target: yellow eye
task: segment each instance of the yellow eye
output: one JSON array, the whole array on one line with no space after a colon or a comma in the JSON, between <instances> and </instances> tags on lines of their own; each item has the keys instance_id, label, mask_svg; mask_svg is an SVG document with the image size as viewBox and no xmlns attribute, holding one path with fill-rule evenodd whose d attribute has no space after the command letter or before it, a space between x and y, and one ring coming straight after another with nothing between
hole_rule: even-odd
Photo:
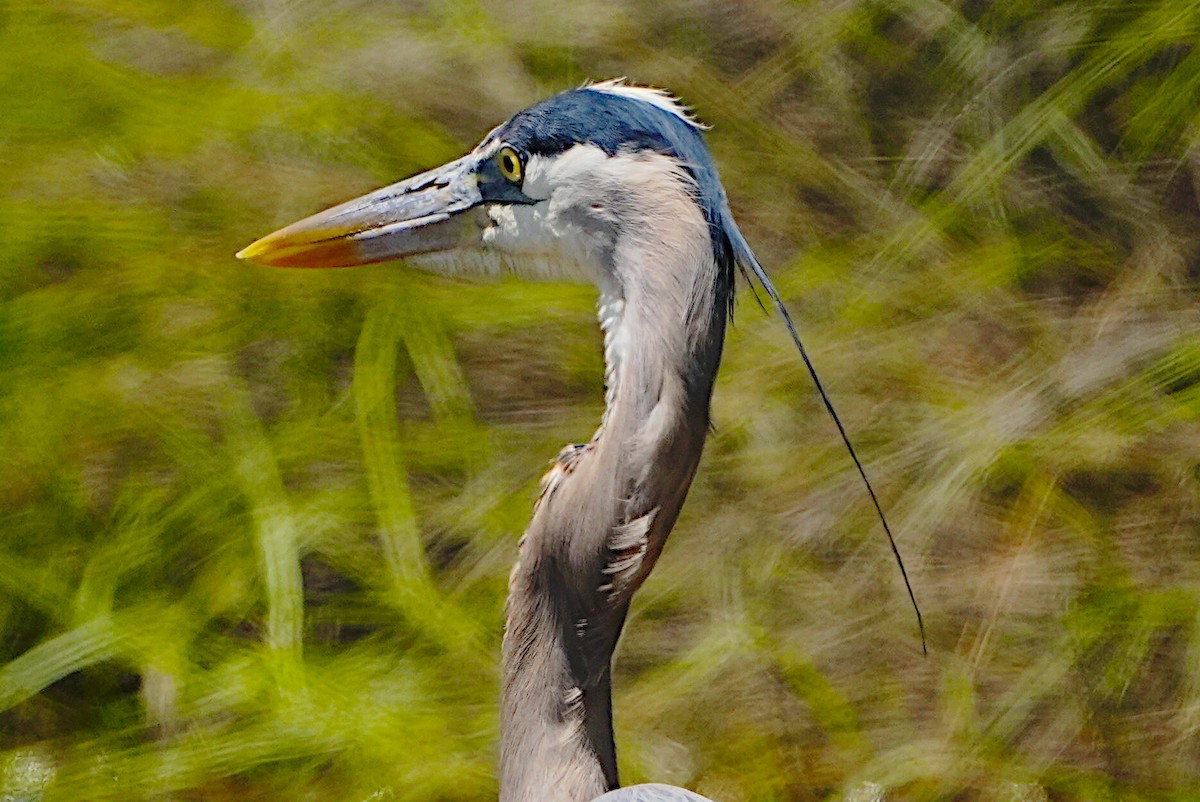
<instances>
[{"instance_id":1,"label":"yellow eye","mask_svg":"<svg viewBox=\"0 0 1200 802\"><path fill-rule=\"evenodd\" d=\"M514 183L520 183L523 176L523 166L519 155L516 150L509 146L504 146L498 151L496 159L498 166L502 175L508 180Z\"/></svg>"}]
</instances>

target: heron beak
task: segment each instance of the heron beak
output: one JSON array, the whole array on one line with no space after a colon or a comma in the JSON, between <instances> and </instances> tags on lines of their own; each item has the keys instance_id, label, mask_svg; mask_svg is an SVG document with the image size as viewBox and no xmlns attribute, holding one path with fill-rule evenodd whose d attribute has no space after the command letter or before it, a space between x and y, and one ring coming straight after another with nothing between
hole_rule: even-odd
<instances>
[{"instance_id":1,"label":"heron beak","mask_svg":"<svg viewBox=\"0 0 1200 802\"><path fill-rule=\"evenodd\" d=\"M469 156L372 192L301 220L256 241L236 254L237 258L267 266L320 268L353 266L401 258L412 255L478 244L478 230L463 213L482 203L474 159Z\"/></svg>"}]
</instances>

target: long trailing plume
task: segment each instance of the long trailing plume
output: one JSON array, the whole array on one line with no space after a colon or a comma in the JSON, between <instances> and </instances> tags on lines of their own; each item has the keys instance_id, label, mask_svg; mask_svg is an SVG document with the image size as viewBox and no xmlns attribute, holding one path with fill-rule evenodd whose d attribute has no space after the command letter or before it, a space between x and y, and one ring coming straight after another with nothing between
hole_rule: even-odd
<instances>
[{"instance_id":1,"label":"long trailing plume","mask_svg":"<svg viewBox=\"0 0 1200 802\"><path fill-rule=\"evenodd\" d=\"M897 544L877 496L868 478L864 468L803 344L793 321L779 294L755 256L738 228L734 225L726 227L726 233L730 238L737 263L744 269L748 267L769 296L784 321L825 407L835 424L864 484L888 539L917 619L923 654L928 654L923 618Z\"/></svg>"}]
</instances>

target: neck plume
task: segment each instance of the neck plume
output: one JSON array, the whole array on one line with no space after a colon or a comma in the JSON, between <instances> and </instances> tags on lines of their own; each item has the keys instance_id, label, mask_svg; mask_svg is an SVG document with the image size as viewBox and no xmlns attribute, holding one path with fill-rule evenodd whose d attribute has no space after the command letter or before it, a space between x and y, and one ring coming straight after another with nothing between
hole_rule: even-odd
<instances>
[{"instance_id":1,"label":"neck plume","mask_svg":"<svg viewBox=\"0 0 1200 802\"><path fill-rule=\"evenodd\" d=\"M611 717L610 662L633 594L649 574L678 515L695 473L709 424L709 402L721 352L732 281L728 260L715 258L708 225L686 193L680 192L676 209L656 196L672 236L663 239L661 227L650 240L637 232L621 233L612 250L611 281L603 288L599 314L605 331L606 407L601 426L590 443L564 448L546 479L510 578L503 665L500 802L585 802L619 785Z\"/></svg>"}]
</instances>

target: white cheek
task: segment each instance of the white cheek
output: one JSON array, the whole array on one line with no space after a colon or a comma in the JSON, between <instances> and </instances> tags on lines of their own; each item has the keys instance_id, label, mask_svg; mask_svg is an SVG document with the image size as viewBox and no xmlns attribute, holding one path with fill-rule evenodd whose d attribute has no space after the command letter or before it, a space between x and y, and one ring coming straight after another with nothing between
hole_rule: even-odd
<instances>
[{"instance_id":1,"label":"white cheek","mask_svg":"<svg viewBox=\"0 0 1200 802\"><path fill-rule=\"evenodd\" d=\"M612 282L611 257L617 227L608 212L592 203L611 189L604 175L608 158L602 150L592 145L579 145L556 157L531 156L525 167L524 194L539 201L530 205L495 205L488 208L491 224L484 232L483 245L503 253L519 274L587 279L603 288ZM536 269L528 268L531 263L537 263Z\"/></svg>"},{"instance_id":2,"label":"white cheek","mask_svg":"<svg viewBox=\"0 0 1200 802\"><path fill-rule=\"evenodd\" d=\"M553 218L553 211L549 201L531 205L497 205L489 208L488 213L492 223L483 233L482 241L484 248L499 254L505 269L526 278L560 280L594 280L593 271L587 264L584 252L577 248L570 237L563 237Z\"/></svg>"},{"instance_id":3,"label":"white cheek","mask_svg":"<svg viewBox=\"0 0 1200 802\"><path fill-rule=\"evenodd\" d=\"M557 250L554 229L547 218L550 205L547 201L531 205L494 205L488 208L488 215L493 224L484 231L483 239L486 246L512 253L536 253L551 255Z\"/></svg>"}]
</instances>

